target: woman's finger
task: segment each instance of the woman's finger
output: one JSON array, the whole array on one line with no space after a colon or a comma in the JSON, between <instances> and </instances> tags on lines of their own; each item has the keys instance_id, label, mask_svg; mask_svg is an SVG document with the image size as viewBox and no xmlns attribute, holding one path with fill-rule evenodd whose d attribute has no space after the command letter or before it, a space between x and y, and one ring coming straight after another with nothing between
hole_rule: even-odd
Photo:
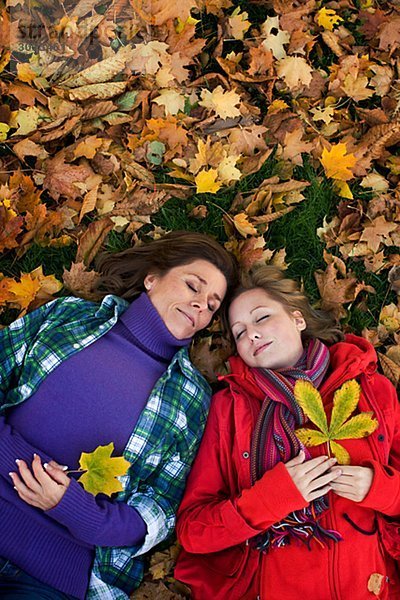
<instances>
[{"instance_id":1,"label":"woman's finger","mask_svg":"<svg viewBox=\"0 0 400 600\"><path fill-rule=\"evenodd\" d=\"M16 458L16 463L18 467L20 476L27 488L35 492L39 492L41 488L40 484L35 478L25 462L25 461Z\"/></svg>"},{"instance_id":2,"label":"woman's finger","mask_svg":"<svg viewBox=\"0 0 400 600\"><path fill-rule=\"evenodd\" d=\"M308 487L310 492L314 491L329 484L335 481L339 476L340 478L340 472L330 472L326 474L319 477L315 479L310 482Z\"/></svg>"},{"instance_id":3,"label":"woman's finger","mask_svg":"<svg viewBox=\"0 0 400 600\"><path fill-rule=\"evenodd\" d=\"M313 459L306 461L303 466L304 468L304 474L308 475L312 475L313 479L324 473L329 469L336 463L336 459L332 458L328 458L327 456L320 456Z\"/></svg>"},{"instance_id":4,"label":"woman's finger","mask_svg":"<svg viewBox=\"0 0 400 600\"><path fill-rule=\"evenodd\" d=\"M314 491L309 494L308 493L307 500L310 502L316 499L321 497L329 492L331 489L330 485L327 485Z\"/></svg>"},{"instance_id":5,"label":"woman's finger","mask_svg":"<svg viewBox=\"0 0 400 600\"><path fill-rule=\"evenodd\" d=\"M23 494L30 499L34 498L37 494L29 488L19 476L16 472L11 472L13 473L9 473L13 483L13 485L17 492Z\"/></svg>"},{"instance_id":6,"label":"woman's finger","mask_svg":"<svg viewBox=\"0 0 400 600\"><path fill-rule=\"evenodd\" d=\"M296 466L303 463L305 459L305 454L304 450L300 450L298 455L293 458L285 463L286 467L288 467L288 468Z\"/></svg>"},{"instance_id":7,"label":"woman's finger","mask_svg":"<svg viewBox=\"0 0 400 600\"><path fill-rule=\"evenodd\" d=\"M50 465L45 463L44 468L45 466L46 473L52 480L59 484L67 486L69 485L70 479L68 475L58 467L56 468Z\"/></svg>"}]
</instances>

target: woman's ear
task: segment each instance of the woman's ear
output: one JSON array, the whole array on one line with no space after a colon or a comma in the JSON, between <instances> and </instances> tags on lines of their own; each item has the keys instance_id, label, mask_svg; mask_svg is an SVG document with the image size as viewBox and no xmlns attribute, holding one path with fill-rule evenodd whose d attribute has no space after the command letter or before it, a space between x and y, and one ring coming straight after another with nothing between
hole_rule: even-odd
<instances>
[{"instance_id":1,"label":"woman's ear","mask_svg":"<svg viewBox=\"0 0 400 600\"><path fill-rule=\"evenodd\" d=\"M306 329L307 325L305 320L301 312L297 310L292 312L292 315L296 325L298 331L303 331Z\"/></svg>"},{"instance_id":2,"label":"woman's ear","mask_svg":"<svg viewBox=\"0 0 400 600\"><path fill-rule=\"evenodd\" d=\"M147 292L151 291L151 290L155 283L157 279L157 275L154 273L149 273L144 279L143 283L145 288Z\"/></svg>"}]
</instances>

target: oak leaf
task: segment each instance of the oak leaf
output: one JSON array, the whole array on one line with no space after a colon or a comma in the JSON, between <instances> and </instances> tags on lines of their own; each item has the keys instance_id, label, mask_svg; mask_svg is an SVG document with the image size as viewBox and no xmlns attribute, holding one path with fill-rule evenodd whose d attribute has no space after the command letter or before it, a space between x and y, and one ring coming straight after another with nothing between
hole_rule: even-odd
<instances>
[{"instance_id":1,"label":"oak leaf","mask_svg":"<svg viewBox=\"0 0 400 600\"><path fill-rule=\"evenodd\" d=\"M295 399L305 414L319 430L304 428L297 429L295 433L299 440L306 446L317 446L323 443L328 443L331 451L337 459L339 464L350 464L350 455L344 447L334 440L355 439L366 437L375 431L378 426L378 421L372 417L372 412L362 412L353 417L349 418L357 406L360 398L360 386L355 379L346 382L335 392L333 400L333 408L329 427L328 425L321 395L317 389L308 381L298 380L295 385L294 390Z\"/></svg>"},{"instance_id":2,"label":"oak leaf","mask_svg":"<svg viewBox=\"0 0 400 600\"><path fill-rule=\"evenodd\" d=\"M339 143L332 146L330 150L325 149L324 147L321 158L321 163L324 168L327 177L344 181L346 181L354 177L351 170L356 163L356 159L354 155L350 153L347 153L347 148L345 143Z\"/></svg>"},{"instance_id":3,"label":"oak leaf","mask_svg":"<svg viewBox=\"0 0 400 600\"><path fill-rule=\"evenodd\" d=\"M79 466L85 473L79 477L79 481L83 486L86 491L94 495L101 493L110 496L115 493L123 490L123 484L116 478L126 475L127 472L131 465L124 457L111 457L114 447L114 443L112 442L105 446L98 446L93 452L89 453L82 452L79 461Z\"/></svg>"}]
</instances>

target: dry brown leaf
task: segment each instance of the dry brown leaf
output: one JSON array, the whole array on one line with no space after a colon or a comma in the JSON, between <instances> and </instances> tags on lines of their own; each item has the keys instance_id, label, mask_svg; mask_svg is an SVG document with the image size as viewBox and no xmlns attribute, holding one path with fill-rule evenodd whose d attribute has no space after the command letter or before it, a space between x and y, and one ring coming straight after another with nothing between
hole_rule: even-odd
<instances>
[{"instance_id":1,"label":"dry brown leaf","mask_svg":"<svg viewBox=\"0 0 400 600\"><path fill-rule=\"evenodd\" d=\"M81 236L79 239L76 260L77 263L82 262L87 266L89 266L100 249L109 232L113 229L114 224L108 216L99 220L92 222Z\"/></svg>"},{"instance_id":2,"label":"dry brown leaf","mask_svg":"<svg viewBox=\"0 0 400 600\"><path fill-rule=\"evenodd\" d=\"M87 300L96 301L100 300L101 294L95 291L97 283L99 279L99 273L92 270L88 271L84 263L82 262L77 262L72 264L69 270L64 269L63 276L63 282L65 286L72 294Z\"/></svg>"}]
</instances>

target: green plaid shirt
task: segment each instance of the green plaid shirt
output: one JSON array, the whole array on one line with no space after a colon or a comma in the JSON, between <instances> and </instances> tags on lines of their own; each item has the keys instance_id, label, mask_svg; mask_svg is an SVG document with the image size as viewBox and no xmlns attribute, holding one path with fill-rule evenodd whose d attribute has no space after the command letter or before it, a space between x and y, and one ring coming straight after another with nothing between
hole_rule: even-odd
<instances>
[{"instance_id":1,"label":"green plaid shirt","mask_svg":"<svg viewBox=\"0 0 400 600\"><path fill-rule=\"evenodd\" d=\"M199 444L207 417L211 393L209 385L191 363L185 347L176 354L167 370L157 382L140 417L124 451L124 456L132 465L127 475L121 478L125 489L116 496L117 501L126 502L138 511L147 524L147 534L142 546L126 547L97 547L87 595L88 599L125 599L139 584L143 575L143 555L172 532L175 522L175 514L184 490L185 481ZM1 360L0 365L0 404L3 409L17 405L31 396L48 374L64 360L93 342L110 330L129 304L115 296L109 295L99 304L72 297L61 298L39 308L0 331Z\"/></svg>"}]
</instances>

